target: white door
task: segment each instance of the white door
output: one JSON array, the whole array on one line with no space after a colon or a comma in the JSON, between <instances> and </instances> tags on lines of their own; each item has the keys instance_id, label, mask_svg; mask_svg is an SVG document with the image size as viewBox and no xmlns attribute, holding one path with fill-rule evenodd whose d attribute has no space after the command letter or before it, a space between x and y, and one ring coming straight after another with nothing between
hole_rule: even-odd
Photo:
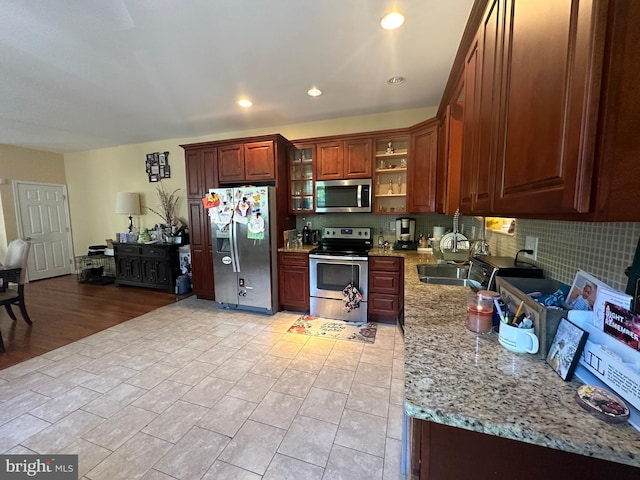
<instances>
[{"instance_id":1,"label":"white door","mask_svg":"<svg viewBox=\"0 0 640 480\"><path fill-rule=\"evenodd\" d=\"M28 261L28 280L35 280L68 274L72 271L71 259L72 255L70 226L66 193L66 189L64 185L16 182L16 205L18 220L18 232L21 238L31 241L31 250Z\"/></svg>"}]
</instances>

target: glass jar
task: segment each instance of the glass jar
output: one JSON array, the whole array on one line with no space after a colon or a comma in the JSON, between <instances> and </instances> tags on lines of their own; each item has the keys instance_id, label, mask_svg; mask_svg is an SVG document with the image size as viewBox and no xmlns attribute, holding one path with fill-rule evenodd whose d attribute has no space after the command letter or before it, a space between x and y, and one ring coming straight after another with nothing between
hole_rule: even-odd
<instances>
[{"instance_id":1,"label":"glass jar","mask_svg":"<svg viewBox=\"0 0 640 480\"><path fill-rule=\"evenodd\" d=\"M490 332L492 328L494 304L493 303L493 299L479 294L469 294L467 301L467 314L466 325L468 329L474 332L482 334Z\"/></svg>"},{"instance_id":2,"label":"glass jar","mask_svg":"<svg viewBox=\"0 0 640 480\"><path fill-rule=\"evenodd\" d=\"M496 300L500 306L503 311L505 307L498 292L486 290L477 291L477 295L482 298L492 302L494 306L492 321L492 325L495 326L499 325L500 321L500 312L495 307Z\"/></svg>"}]
</instances>

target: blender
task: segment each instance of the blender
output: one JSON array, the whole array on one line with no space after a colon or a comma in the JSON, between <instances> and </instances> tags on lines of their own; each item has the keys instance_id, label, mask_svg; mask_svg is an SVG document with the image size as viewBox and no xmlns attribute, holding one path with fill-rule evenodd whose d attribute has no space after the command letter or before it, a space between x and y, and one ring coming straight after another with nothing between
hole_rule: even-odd
<instances>
[{"instance_id":1,"label":"blender","mask_svg":"<svg viewBox=\"0 0 640 480\"><path fill-rule=\"evenodd\" d=\"M407 217L396 218L396 240L394 244L394 249L411 250L417 250L418 244L415 240L415 219Z\"/></svg>"}]
</instances>

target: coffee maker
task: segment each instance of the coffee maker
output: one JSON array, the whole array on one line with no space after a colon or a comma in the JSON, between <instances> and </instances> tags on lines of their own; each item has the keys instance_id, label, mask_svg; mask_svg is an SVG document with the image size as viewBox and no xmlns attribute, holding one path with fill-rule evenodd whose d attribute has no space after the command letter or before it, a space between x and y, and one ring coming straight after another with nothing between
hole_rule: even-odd
<instances>
[{"instance_id":1,"label":"coffee maker","mask_svg":"<svg viewBox=\"0 0 640 480\"><path fill-rule=\"evenodd\" d=\"M394 244L394 249L411 250L417 250L418 244L415 240L415 219L407 217L396 218L396 240Z\"/></svg>"}]
</instances>

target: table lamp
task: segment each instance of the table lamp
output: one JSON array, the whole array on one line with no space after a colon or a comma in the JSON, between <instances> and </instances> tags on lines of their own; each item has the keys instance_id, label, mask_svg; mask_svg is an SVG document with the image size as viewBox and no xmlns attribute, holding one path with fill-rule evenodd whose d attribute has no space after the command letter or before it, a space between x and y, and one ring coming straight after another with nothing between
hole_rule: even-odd
<instances>
[{"instance_id":1,"label":"table lamp","mask_svg":"<svg viewBox=\"0 0 640 480\"><path fill-rule=\"evenodd\" d=\"M132 215L140 215L140 199L138 193L126 192L118 192L116 198L116 213L119 214L129 215L129 233L132 233L133 226Z\"/></svg>"}]
</instances>

